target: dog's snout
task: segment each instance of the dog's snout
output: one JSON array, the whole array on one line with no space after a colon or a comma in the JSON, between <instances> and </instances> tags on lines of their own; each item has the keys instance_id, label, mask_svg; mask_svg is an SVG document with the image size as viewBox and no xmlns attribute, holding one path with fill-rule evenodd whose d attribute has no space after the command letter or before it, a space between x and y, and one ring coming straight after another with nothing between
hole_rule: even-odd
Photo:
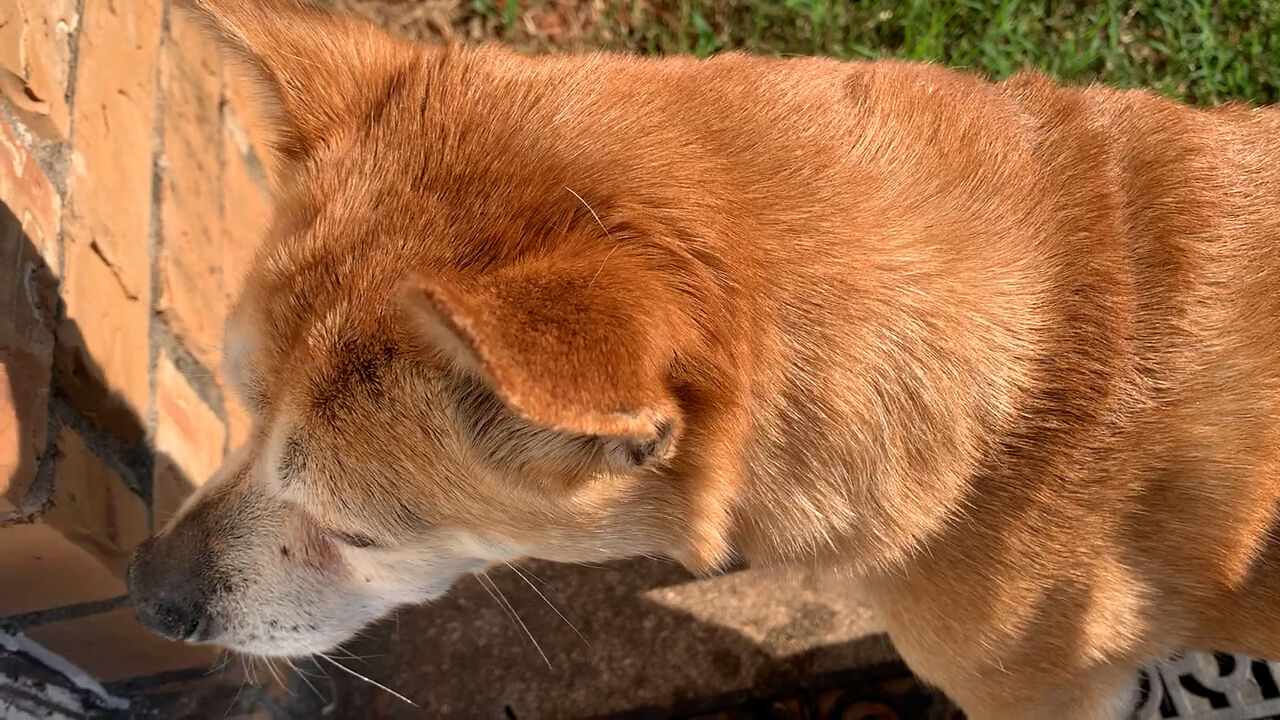
<instances>
[{"instance_id":1,"label":"dog's snout","mask_svg":"<svg viewBox=\"0 0 1280 720\"><path fill-rule=\"evenodd\" d=\"M164 600L156 600L139 604L135 601L135 612L140 622L154 632L171 640L196 640L204 621L204 611L201 603L188 603Z\"/></svg>"},{"instance_id":2,"label":"dog's snout","mask_svg":"<svg viewBox=\"0 0 1280 720\"><path fill-rule=\"evenodd\" d=\"M209 627L207 595L203 589L203 584L192 568L185 567L180 558L171 557L172 552L160 538L151 538L139 546L135 552L128 573L129 591L137 620L155 633L172 640L198 641L207 636Z\"/></svg>"}]
</instances>

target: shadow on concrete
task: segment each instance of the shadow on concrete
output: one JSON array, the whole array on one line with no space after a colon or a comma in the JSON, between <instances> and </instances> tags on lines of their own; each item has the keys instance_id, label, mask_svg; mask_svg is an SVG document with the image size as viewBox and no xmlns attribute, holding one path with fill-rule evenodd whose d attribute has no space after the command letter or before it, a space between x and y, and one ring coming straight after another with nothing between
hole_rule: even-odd
<instances>
[{"instance_id":1,"label":"shadow on concrete","mask_svg":"<svg viewBox=\"0 0 1280 720\"><path fill-rule=\"evenodd\" d=\"M771 597L767 584L783 580L748 569L737 582L698 581L674 563L639 558L592 567L535 562L491 576L495 587L520 620L474 578L462 578L447 596L428 606L403 609L396 617L380 622L347 647L343 663L407 696L417 708L330 666L307 668L312 677L293 683L293 715L372 719L438 717L477 718L663 717L880 718L950 717L945 700L919 685L897 659L886 637L872 630L856 638L834 618L849 615L839 604L858 604L856 597L828 595L824 601L741 612L746 616L782 615L783 621L734 627L734 617L711 621L663 602L677 586L686 605L701 607L741 600L724 593L758 588L761 603L775 603L790 587Z\"/></svg>"}]
</instances>

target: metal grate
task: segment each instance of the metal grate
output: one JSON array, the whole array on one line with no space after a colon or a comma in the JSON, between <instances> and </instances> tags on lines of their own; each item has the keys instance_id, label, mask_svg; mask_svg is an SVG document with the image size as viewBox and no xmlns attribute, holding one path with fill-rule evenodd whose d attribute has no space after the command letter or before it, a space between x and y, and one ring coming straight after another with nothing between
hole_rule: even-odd
<instances>
[{"instance_id":1,"label":"metal grate","mask_svg":"<svg viewBox=\"0 0 1280 720\"><path fill-rule=\"evenodd\" d=\"M1188 653L1164 661L1145 669L1141 677L1143 696L1133 720L1195 719L1200 720L1254 720L1280 717L1280 686L1276 683L1280 675L1280 662L1266 662L1239 655Z\"/></svg>"}]
</instances>

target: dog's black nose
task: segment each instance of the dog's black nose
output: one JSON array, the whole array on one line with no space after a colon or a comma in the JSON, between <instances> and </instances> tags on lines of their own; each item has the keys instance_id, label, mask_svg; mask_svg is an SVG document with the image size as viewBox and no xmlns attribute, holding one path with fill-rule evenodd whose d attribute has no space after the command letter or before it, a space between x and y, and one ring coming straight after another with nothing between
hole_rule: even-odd
<instances>
[{"instance_id":1,"label":"dog's black nose","mask_svg":"<svg viewBox=\"0 0 1280 720\"><path fill-rule=\"evenodd\" d=\"M135 600L135 614L140 622L155 633L172 640L196 640L203 623L204 611L200 606L162 600L139 602Z\"/></svg>"},{"instance_id":2,"label":"dog's black nose","mask_svg":"<svg viewBox=\"0 0 1280 720\"><path fill-rule=\"evenodd\" d=\"M172 640L198 641L206 638L209 628L206 597L198 577L188 569L184 568L180 559L165 556L174 549L166 547L155 537L140 545L134 554L128 573L128 583L135 614L140 623L159 635Z\"/></svg>"}]
</instances>

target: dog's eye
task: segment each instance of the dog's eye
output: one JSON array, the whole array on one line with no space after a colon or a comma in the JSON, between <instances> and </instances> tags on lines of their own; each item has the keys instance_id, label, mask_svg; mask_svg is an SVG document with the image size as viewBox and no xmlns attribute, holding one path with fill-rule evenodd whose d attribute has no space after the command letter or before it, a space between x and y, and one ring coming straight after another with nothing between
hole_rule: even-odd
<instances>
[{"instance_id":1,"label":"dog's eye","mask_svg":"<svg viewBox=\"0 0 1280 720\"><path fill-rule=\"evenodd\" d=\"M380 547L378 541L371 537L366 535L351 533L337 533L336 537L345 544L358 548L367 548Z\"/></svg>"}]
</instances>

